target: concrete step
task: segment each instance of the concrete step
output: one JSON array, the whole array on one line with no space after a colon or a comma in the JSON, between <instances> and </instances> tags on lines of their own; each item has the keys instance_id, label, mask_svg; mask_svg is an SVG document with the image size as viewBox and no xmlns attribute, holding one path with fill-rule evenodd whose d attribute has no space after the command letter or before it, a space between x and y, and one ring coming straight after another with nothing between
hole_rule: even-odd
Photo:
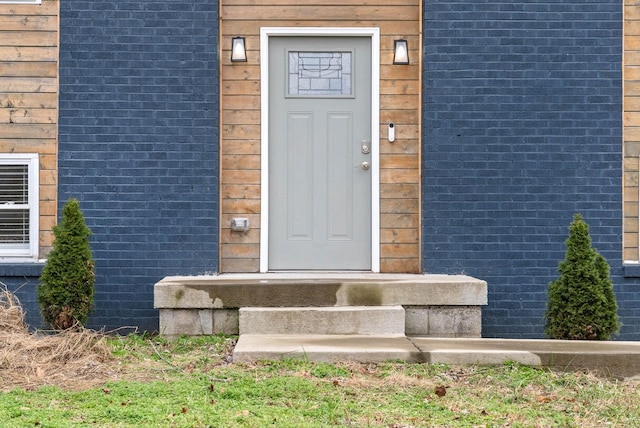
<instances>
[{"instance_id":1,"label":"concrete step","mask_svg":"<svg viewBox=\"0 0 640 428\"><path fill-rule=\"evenodd\" d=\"M315 273L224 274L182 277L166 277L154 286L154 305L159 311L159 332L166 337L174 340L182 335L223 334L239 334L239 308L274 308L378 306L401 306L405 308L405 334L417 336L481 337L481 307L487 304L487 282L463 275L398 274L322 272ZM317 326L309 329L313 334Z\"/></svg>"},{"instance_id":2,"label":"concrete step","mask_svg":"<svg viewBox=\"0 0 640 428\"><path fill-rule=\"evenodd\" d=\"M356 361L367 363L378 363L388 361L422 362L423 354L406 337L394 335L268 335L246 335L241 335L234 349L233 356L233 362L249 362L261 360L279 360L289 358L302 358L309 361L322 362Z\"/></svg>"},{"instance_id":3,"label":"concrete step","mask_svg":"<svg viewBox=\"0 0 640 428\"><path fill-rule=\"evenodd\" d=\"M279 335L304 334L327 335L392 335L403 336L405 331L405 312L402 306L348 306L344 307L327 307L243 308L239 309L239 334L244 335Z\"/></svg>"}]
</instances>

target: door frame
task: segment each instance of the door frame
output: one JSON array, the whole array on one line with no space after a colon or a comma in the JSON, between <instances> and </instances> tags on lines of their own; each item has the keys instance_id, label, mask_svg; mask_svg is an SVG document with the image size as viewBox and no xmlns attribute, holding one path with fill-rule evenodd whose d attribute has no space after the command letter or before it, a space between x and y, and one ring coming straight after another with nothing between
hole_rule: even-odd
<instances>
[{"instance_id":1,"label":"door frame","mask_svg":"<svg viewBox=\"0 0 640 428\"><path fill-rule=\"evenodd\" d=\"M369 37L371 41L371 179L371 258L371 271L377 274L380 270L380 209L379 180L380 176L379 159L379 140L380 136L379 123L380 104L379 100L380 62L380 29L375 27L261 27L260 34L261 124L261 187L260 272L268 272L269 200L269 147L268 143L269 129L269 37L274 36L285 36L289 37L304 36L316 36Z\"/></svg>"}]
</instances>

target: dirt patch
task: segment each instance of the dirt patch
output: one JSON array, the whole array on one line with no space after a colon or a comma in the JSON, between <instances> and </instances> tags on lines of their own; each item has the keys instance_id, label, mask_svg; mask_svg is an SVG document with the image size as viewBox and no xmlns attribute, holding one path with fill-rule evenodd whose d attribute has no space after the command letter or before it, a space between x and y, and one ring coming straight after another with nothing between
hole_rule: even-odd
<instances>
[{"instance_id":1,"label":"dirt patch","mask_svg":"<svg viewBox=\"0 0 640 428\"><path fill-rule=\"evenodd\" d=\"M18 388L30 390L47 385L61 386L67 389L84 389L102 383L116 375L114 364L104 335L84 329L70 330L56 333L40 332L30 332L25 323L25 313L20 303L14 294L3 288L0 292L0 392Z\"/></svg>"}]
</instances>

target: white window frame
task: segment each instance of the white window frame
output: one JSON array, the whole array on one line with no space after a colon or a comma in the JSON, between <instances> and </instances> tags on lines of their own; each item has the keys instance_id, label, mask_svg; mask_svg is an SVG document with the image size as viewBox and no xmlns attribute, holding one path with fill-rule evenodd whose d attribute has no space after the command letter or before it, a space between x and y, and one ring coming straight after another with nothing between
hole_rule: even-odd
<instances>
[{"instance_id":1,"label":"white window frame","mask_svg":"<svg viewBox=\"0 0 640 428\"><path fill-rule=\"evenodd\" d=\"M0 4L41 4L41 0L0 0Z\"/></svg>"},{"instance_id":2,"label":"white window frame","mask_svg":"<svg viewBox=\"0 0 640 428\"><path fill-rule=\"evenodd\" d=\"M29 243L28 247L22 248L17 248L8 244L0 244L0 263L30 261L38 261L39 239L39 154L0 154L0 164L5 165L28 165L28 190L29 194L28 198L29 220Z\"/></svg>"}]
</instances>

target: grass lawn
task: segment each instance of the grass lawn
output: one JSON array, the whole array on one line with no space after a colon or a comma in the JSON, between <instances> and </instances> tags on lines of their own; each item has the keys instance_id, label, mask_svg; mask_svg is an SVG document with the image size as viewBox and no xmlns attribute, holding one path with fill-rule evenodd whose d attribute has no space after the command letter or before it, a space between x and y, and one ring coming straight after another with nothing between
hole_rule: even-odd
<instances>
[{"instance_id":1,"label":"grass lawn","mask_svg":"<svg viewBox=\"0 0 640 428\"><path fill-rule=\"evenodd\" d=\"M181 339L170 343L160 337L132 336L102 338L113 356L100 363L100 370L90 364L67 375L63 382L58 372L56 386L47 385L49 374L43 368L36 377L39 383L17 387L3 381L0 385L0 427L309 427L347 426L416 427L439 426L455 427L492 426L550 427L561 426L599 427L640 427L640 381L617 381L583 373L563 373L511 364L495 367L429 365L396 363L374 364L342 363L338 364L312 363L302 360L237 364L228 361L234 338L219 336ZM0 360L0 380L4 374ZM92 380L91 369L96 373Z\"/></svg>"}]
</instances>

